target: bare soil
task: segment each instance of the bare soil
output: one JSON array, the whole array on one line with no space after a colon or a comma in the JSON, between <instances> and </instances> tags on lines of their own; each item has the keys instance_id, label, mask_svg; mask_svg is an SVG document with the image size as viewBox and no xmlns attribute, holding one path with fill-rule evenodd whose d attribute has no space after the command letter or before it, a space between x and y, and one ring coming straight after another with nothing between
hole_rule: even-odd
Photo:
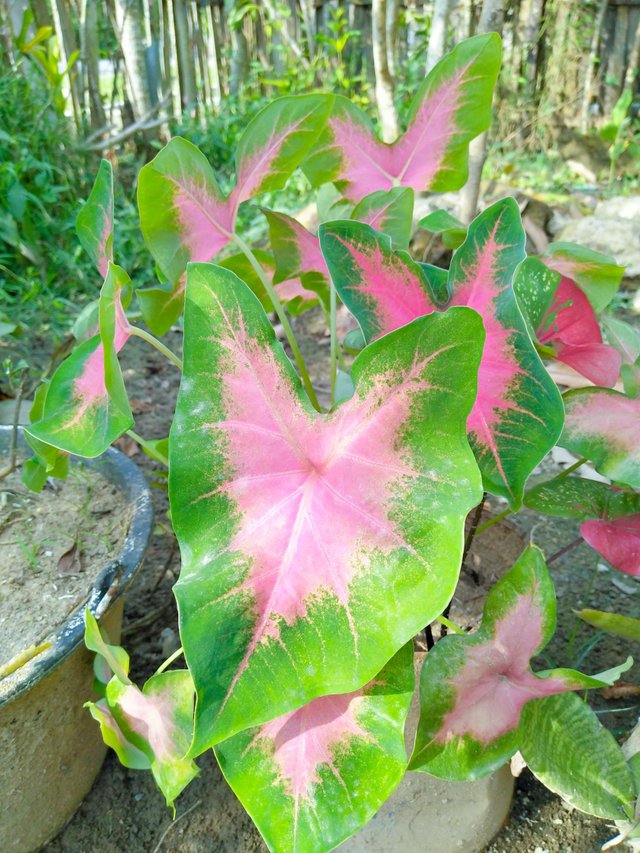
<instances>
[{"instance_id":1,"label":"bare soil","mask_svg":"<svg viewBox=\"0 0 640 853\"><path fill-rule=\"evenodd\" d=\"M179 800L175 823L148 773L124 770L110 753L91 793L62 833L46 847L47 853L244 853L266 850L252 823L224 781L210 753L199 758L201 773ZM637 616L640 584L600 566L595 553L583 544L552 565L559 601L559 632L545 655L533 668L579 664L584 671L594 673L623 661L629 652L628 644L604 636L593 646L594 631L574 618L572 609L589 605ZM157 488L153 490L157 523L146 562L127 596L124 643L131 655L132 675L139 683L153 673L161 660L179 646L175 607L171 590L179 571L179 555L166 513L167 503L162 467L139 452L134 458ZM569 809L525 771L518 779L513 811L508 824L485 853L597 853L602 843L615 834L604 822ZM136 431L149 439L167 435L180 376L176 369L135 338L123 349L122 362L136 420ZM551 555L577 536L573 522L552 522L525 511L517 522L522 531ZM604 723L621 739L638 718L638 701L630 700L607 701L597 694L591 698ZM321 318L310 312L296 321L310 337L304 356L313 356L313 375L326 377L328 354ZM173 331L166 341L175 352L181 350L181 333ZM628 681L639 682L636 668L625 675ZM127 440L123 449L133 454L138 448ZM425 838L425 852L446 853L450 851L433 850ZM465 588L473 590L473 577L464 579Z\"/></svg>"},{"instance_id":2,"label":"bare soil","mask_svg":"<svg viewBox=\"0 0 640 853\"><path fill-rule=\"evenodd\" d=\"M101 475L82 466L73 466L68 479L47 484L38 495L22 486L20 466L0 482L0 666L31 646L42 641L74 610L87 598L95 579L109 560L120 551L130 523L130 506L124 495ZM8 460L0 458L0 468Z\"/></svg>"}]
</instances>

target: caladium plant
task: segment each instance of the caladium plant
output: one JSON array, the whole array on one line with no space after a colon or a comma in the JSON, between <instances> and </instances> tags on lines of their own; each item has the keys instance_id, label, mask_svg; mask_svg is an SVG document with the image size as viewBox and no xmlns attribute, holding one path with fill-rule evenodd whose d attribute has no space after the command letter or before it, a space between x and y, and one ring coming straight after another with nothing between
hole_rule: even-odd
<instances>
[{"instance_id":1,"label":"caladium plant","mask_svg":"<svg viewBox=\"0 0 640 853\"><path fill-rule=\"evenodd\" d=\"M535 662L556 628L553 584L542 552L532 544L487 596L481 628L465 634L446 615L472 539L521 506L582 522L581 533L616 569L639 575L640 415L636 377L640 345L632 328L605 313L622 275L612 260L567 244L553 244L543 258L527 257L525 232L514 199L497 200L466 228L451 215L431 214L417 225L444 234L453 253L448 270L411 257L415 192L458 189L465 182L468 142L489 126L491 95L499 68L500 42L494 33L465 40L436 66L416 92L406 130L392 146L380 142L368 117L343 97L320 94L277 99L248 124L237 145L235 185L226 193L203 154L185 139L174 138L141 170L138 197L142 231L158 268L158 284L138 288L117 264L111 167L105 160L78 220L78 234L103 280L95 316L77 324L78 346L38 393L27 434L36 454L24 474L35 488L66 469L67 453L95 457L128 431L157 462L168 464L171 516L183 564L176 588L182 646L141 689L131 680L127 652L109 642L89 612L86 622L86 644L96 655L96 701L88 705L106 740L128 768L150 769L170 806L197 772L196 757L210 750L272 851L329 851L367 822L409 771L467 781L494 771L519 751L537 776L581 809L617 821L634 817L635 777L617 743L576 692L613 682L630 662L595 676ZM170 437L150 442L137 435L118 356L131 336L143 338L183 372ZM239 206L280 188L299 165L319 189L318 207L330 212L313 232L281 210L258 208L270 245L252 249L237 228ZM330 339L330 393L322 397L310 376L290 318L316 306L327 321ZM453 633L428 649L420 674L420 719L412 756L405 751L405 725L414 688L414 638L436 620ZM568 470L531 486L537 467L557 444L580 456ZM181 358L127 314L133 291L150 332L161 336L182 317L185 344ZM585 377L585 387L561 395L547 365L562 360ZM340 300L358 328L340 341L336 314ZM487 492L501 512L477 526ZM589 460L600 475L598 483L577 472ZM281 344L268 317L275 310L287 342ZM187 667L168 668L182 654Z\"/></svg>"}]
</instances>

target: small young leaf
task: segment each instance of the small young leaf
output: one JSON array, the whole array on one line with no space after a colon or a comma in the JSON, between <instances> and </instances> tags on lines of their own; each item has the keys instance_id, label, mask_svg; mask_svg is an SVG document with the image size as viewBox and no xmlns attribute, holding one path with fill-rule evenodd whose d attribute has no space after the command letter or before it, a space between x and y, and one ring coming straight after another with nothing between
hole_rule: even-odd
<instances>
[{"instance_id":1,"label":"small young leaf","mask_svg":"<svg viewBox=\"0 0 640 853\"><path fill-rule=\"evenodd\" d=\"M54 373L45 398L42 418L25 428L27 435L71 453L88 458L96 457L105 451L111 443L134 424L117 356L129 337L129 328L122 302L122 293L129 283L129 276L119 267L111 264L100 295L100 334L78 346Z\"/></svg>"},{"instance_id":2,"label":"small young leaf","mask_svg":"<svg viewBox=\"0 0 640 853\"><path fill-rule=\"evenodd\" d=\"M614 481L636 488L640 488L640 399L633 399L613 390L597 388L586 388L568 392L564 395L565 411L565 428L558 443L577 455L586 457L592 461L598 472Z\"/></svg>"},{"instance_id":3,"label":"small young leaf","mask_svg":"<svg viewBox=\"0 0 640 853\"><path fill-rule=\"evenodd\" d=\"M100 307L100 335L80 345L55 373L46 394L42 418L24 430L30 437L49 444L68 452L87 457L97 457L120 435L134 423L132 417L116 354L125 344L129 334L128 326L121 302L121 291L129 282L128 276L118 267L111 264L101 292Z\"/></svg>"},{"instance_id":4,"label":"small young leaf","mask_svg":"<svg viewBox=\"0 0 640 853\"><path fill-rule=\"evenodd\" d=\"M314 412L256 297L229 271L210 265L189 266L185 320L184 372L170 439L170 495L173 522L183 554L183 569L177 586L183 646L198 694L193 755L237 732L290 712L320 695L357 690L448 601L458 576L464 514L481 498L478 472L465 439L464 425L475 394L475 375L483 338L480 317L464 308L421 319L365 348L353 365L354 395L325 416ZM459 377L453 391L449 376Z\"/></svg>"},{"instance_id":5,"label":"small young leaf","mask_svg":"<svg viewBox=\"0 0 640 853\"><path fill-rule=\"evenodd\" d=\"M471 635L449 635L439 642L426 656L420 679L421 715L410 768L451 779L472 779L488 774L505 762L519 748L520 736L519 724L523 707L532 700L566 691L604 686L604 682L564 668L535 674L530 670L530 661L548 642L555 628L555 595L541 551L531 546L521 556L514 566L488 594L480 629Z\"/></svg>"},{"instance_id":6,"label":"small young leaf","mask_svg":"<svg viewBox=\"0 0 640 853\"><path fill-rule=\"evenodd\" d=\"M297 710L257 728L249 729L217 745L215 751L226 779L253 819L271 850L312 850L317 853L331 850L369 820L402 779L406 764L403 730L413 690L413 647L409 642L369 684L353 693L323 696Z\"/></svg>"},{"instance_id":7,"label":"small young leaf","mask_svg":"<svg viewBox=\"0 0 640 853\"><path fill-rule=\"evenodd\" d=\"M603 727L590 707L576 695L567 694L549 697L532 702L525 706L522 716L520 750L529 768L544 785L581 811L607 819L621 819L632 816L636 795L633 776L613 735Z\"/></svg>"},{"instance_id":8,"label":"small young leaf","mask_svg":"<svg viewBox=\"0 0 640 853\"><path fill-rule=\"evenodd\" d=\"M141 313L144 320L154 334L161 337L176 323L183 312L184 306L184 292L186 280L186 273L179 277L176 284L172 286L169 282L165 282L145 288L137 288L136 295Z\"/></svg>"},{"instance_id":9,"label":"small young leaf","mask_svg":"<svg viewBox=\"0 0 640 853\"><path fill-rule=\"evenodd\" d=\"M81 244L94 261L102 279L106 278L109 267L109 263L113 261L113 232L114 210L113 177L111 164L108 160L102 159L97 176L89 197L78 214L76 221L76 231Z\"/></svg>"}]
</instances>

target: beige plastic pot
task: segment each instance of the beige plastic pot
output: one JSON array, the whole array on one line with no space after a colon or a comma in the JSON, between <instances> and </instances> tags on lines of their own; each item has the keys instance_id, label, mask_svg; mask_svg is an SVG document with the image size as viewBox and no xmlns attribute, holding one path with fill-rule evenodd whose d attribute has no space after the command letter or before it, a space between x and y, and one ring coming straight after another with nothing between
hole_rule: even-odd
<instances>
[{"instance_id":1,"label":"beige plastic pot","mask_svg":"<svg viewBox=\"0 0 640 853\"><path fill-rule=\"evenodd\" d=\"M47 637L51 647L0 682L0 852L5 853L30 853L41 849L70 819L90 789L102 765L106 752L99 730L83 704L92 697L93 672L91 655L83 645L84 603ZM88 462L122 491L131 502L132 520L121 553L106 566L97 578L86 604L103 625L114 642L119 641L123 611L123 592L140 566L150 537L153 516L150 491L139 469L117 450L109 449L102 457ZM0 449L8 446L9 428L0 427Z\"/></svg>"}]
</instances>

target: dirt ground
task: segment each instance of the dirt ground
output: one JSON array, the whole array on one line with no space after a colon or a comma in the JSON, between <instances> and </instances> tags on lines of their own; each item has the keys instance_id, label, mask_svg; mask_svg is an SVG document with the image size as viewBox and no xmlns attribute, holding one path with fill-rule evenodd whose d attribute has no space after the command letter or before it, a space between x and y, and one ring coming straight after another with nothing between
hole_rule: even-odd
<instances>
[{"instance_id":1,"label":"dirt ground","mask_svg":"<svg viewBox=\"0 0 640 853\"><path fill-rule=\"evenodd\" d=\"M62 833L44 849L49 853L196 853L249 853L266 849L252 823L223 780L210 754L200 757L201 775L179 799L175 823L148 773L124 770L110 754L90 794ZM593 630L577 623L570 613L574 608L590 605L638 616L639 583L599 566L595 553L583 544L553 564L553 573L559 598L562 628L537 668L553 665L579 665L592 674L626 659L628 644L605 637L592 648ZM178 646L177 626L171 588L179 572L179 556L166 515L167 501L163 487L153 489L157 522L147 560L127 596L124 644L131 655L133 677L140 682L151 674L162 660ZM519 777L510 821L485 853L595 853L615 832L604 823L566 807L526 771ZM179 379L178 371L138 339L132 339L123 352L122 362L136 420L136 431L148 439L166 436ZM528 511L517 520L522 530L551 554L576 537L576 526L570 522L548 523ZM593 701L603 720L620 737L633 726L638 716L638 703L629 700L607 701L597 695ZM309 352L321 353L313 372L322 375L328 351L317 316L309 315L299 319L313 340ZM161 467L139 452L134 458L154 485L163 485ZM171 332L166 342L176 351L181 350L180 332ZM625 676L628 681L638 681L637 666ZM449 853L430 849L427 842L424 849L430 853ZM135 450L128 441L124 449Z\"/></svg>"}]
</instances>

